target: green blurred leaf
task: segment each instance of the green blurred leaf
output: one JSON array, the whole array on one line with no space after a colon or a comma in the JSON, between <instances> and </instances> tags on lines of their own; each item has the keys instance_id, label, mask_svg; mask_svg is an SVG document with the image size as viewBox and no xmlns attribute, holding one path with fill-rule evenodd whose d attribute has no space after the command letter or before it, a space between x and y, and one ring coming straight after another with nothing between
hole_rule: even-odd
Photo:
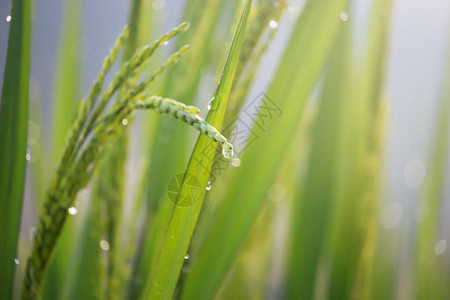
<instances>
[{"instance_id":1,"label":"green blurred leaf","mask_svg":"<svg viewBox=\"0 0 450 300\"><path fill-rule=\"evenodd\" d=\"M204 155L206 149L215 149L215 144L208 137L201 135L198 140L193 152L183 179L177 199L182 199L179 197L190 193L190 187L183 183L187 177L193 175L199 180L199 186L202 191L199 200L192 205L184 208L175 204L165 236L163 244L150 282L149 291L149 296L151 299L170 298L173 296L180 273L202 205L205 192L203 188L207 186L213 161ZM216 128L220 128L222 124L228 101L243 39L246 24L251 5L251 0L247 0L231 46L225 65L224 70L215 95L215 99L209 112L206 121Z\"/></svg>"},{"instance_id":2,"label":"green blurred leaf","mask_svg":"<svg viewBox=\"0 0 450 300\"><path fill-rule=\"evenodd\" d=\"M24 0L14 0L12 4L12 11L5 69L4 74L0 112L0 218L0 299L11 299L15 269L14 261L17 257L17 247L22 209L26 164L27 131L28 125L28 92L30 57L30 1Z\"/></svg>"}]
</instances>

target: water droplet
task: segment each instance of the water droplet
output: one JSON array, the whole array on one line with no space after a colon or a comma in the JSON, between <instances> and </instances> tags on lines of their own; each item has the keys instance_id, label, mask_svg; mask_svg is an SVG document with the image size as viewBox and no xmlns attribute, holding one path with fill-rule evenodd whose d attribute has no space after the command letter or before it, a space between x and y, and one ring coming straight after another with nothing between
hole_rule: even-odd
<instances>
[{"instance_id":1,"label":"water droplet","mask_svg":"<svg viewBox=\"0 0 450 300\"><path fill-rule=\"evenodd\" d=\"M348 12L344 11L342 11L340 15L340 19L345 22L348 21L349 15L348 17Z\"/></svg>"},{"instance_id":2,"label":"water droplet","mask_svg":"<svg viewBox=\"0 0 450 300\"><path fill-rule=\"evenodd\" d=\"M211 185L211 181L208 181L208 183L206 187L206 190L209 191L211 190L212 186Z\"/></svg>"},{"instance_id":3,"label":"water droplet","mask_svg":"<svg viewBox=\"0 0 450 300\"><path fill-rule=\"evenodd\" d=\"M110 245L108 241L104 240L101 240L99 243L101 249L105 251L108 251L110 249Z\"/></svg>"},{"instance_id":4,"label":"water droplet","mask_svg":"<svg viewBox=\"0 0 450 300\"><path fill-rule=\"evenodd\" d=\"M446 240L441 240L437 242L435 246L435 253L436 255L440 255L444 253L445 252L447 247Z\"/></svg>"},{"instance_id":5,"label":"water droplet","mask_svg":"<svg viewBox=\"0 0 450 300\"><path fill-rule=\"evenodd\" d=\"M156 286L160 286L162 284L160 282L156 282L155 284Z\"/></svg>"},{"instance_id":6,"label":"water droplet","mask_svg":"<svg viewBox=\"0 0 450 300\"><path fill-rule=\"evenodd\" d=\"M229 158L230 156L230 151L227 149L223 148L222 153L225 158Z\"/></svg>"},{"instance_id":7,"label":"water droplet","mask_svg":"<svg viewBox=\"0 0 450 300\"><path fill-rule=\"evenodd\" d=\"M214 102L215 97L211 98L208 102L208 110L210 110L212 106L213 100Z\"/></svg>"},{"instance_id":8,"label":"water droplet","mask_svg":"<svg viewBox=\"0 0 450 300\"><path fill-rule=\"evenodd\" d=\"M231 155L231 158L234 154L234 150L231 148L232 149L224 148L223 147L222 152L223 156L226 158L230 158Z\"/></svg>"},{"instance_id":9,"label":"water droplet","mask_svg":"<svg viewBox=\"0 0 450 300\"><path fill-rule=\"evenodd\" d=\"M165 46L169 44L169 41L165 41L163 44L163 46Z\"/></svg>"},{"instance_id":10,"label":"water droplet","mask_svg":"<svg viewBox=\"0 0 450 300\"><path fill-rule=\"evenodd\" d=\"M162 291L161 290L157 290L156 293L157 295L161 295L162 293Z\"/></svg>"},{"instance_id":11,"label":"water droplet","mask_svg":"<svg viewBox=\"0 0 450 300\"><path fill-rule=\"evenodd\" d=\"M239 167L241 164L241 162L239 158L233 158L231 161L231 165L234 167Z\"/></svg>"},{"instance_id":12,"label":"water droplet","mask_svg":"<svg viewBox=\"0 0 450 300\"><path fill-rule=\"evenodd\" d=\"M184 259L187 259L185 260L189 259L189 254L186 254L184 257Z\"/></svg>"},{"instance_id":13,"label":"water droplet","mask_svg":"<svg viewBox=\"0 0 450 300\"><path fill-rule=\"evenodd\" d=\"M7 15L9 16L6 16L6 22L10 22L12 18L11 15Z\"/></svg>"},{"instance_id":14,"label":"water droplet","mask_svg":"<svg viewBox=\"0 0 450 300\"><path fill-rule=\"evenodd\" d=\"M40 159L41 155L42 152L41 147L37 141L33 139L29 139L28 141L28 145L26 157L27 161L31 162L29 163L34 163L38 161Z\"/></svg>"},{"instance_id":15,"label":"water droplet","mask_svg":"<svg viewBox=\"0 0 450 300\"><path fill-rule=\"evenodd\" d=\"M269 23L269 27L273 29L276 29L278 26L278 22L274 20L271 20Z\"/></svg>"},{"instance_id":16,"label":"water droplet","mask_svg":"<svg viewBox=\"0 0 450 300\"><path fill-rule=\"evenodd\" d=\"M127 119L123 119L121 123L122 123L122 125L126 126L128 124L128 120Z\"/></svg>"},{"instance_id":17,"label":"water droplet","mask_svg":"<svg viewBox=\"0 0 450 300\"><path fill-rule=\"evenodd\" d=\"M77 213L77 208L73 206L72 208L71 206L68 210L68 213L71 215L76 215Z\"/></svg>"},{"instance_id":18,"label":"water droplet","mask_svg":"<svg viewBox=\"0 0 450 300\"><path fill-rule=\"evenodd\" d=\"M27 149L26 152L27 152L25 157L27 161L31 161L31 154L29 149Z\"/></svg>"},{"instance_id":19,"label":"water droplet","mask_svg":"<svg viewBox=\"0 0 450 300\"><path fill-rule=\"evenodd\" d=\"M14 259L15 264L19 265L20 263L19 259L15 258L17 259Z\"/></svg>"}]
</instances>

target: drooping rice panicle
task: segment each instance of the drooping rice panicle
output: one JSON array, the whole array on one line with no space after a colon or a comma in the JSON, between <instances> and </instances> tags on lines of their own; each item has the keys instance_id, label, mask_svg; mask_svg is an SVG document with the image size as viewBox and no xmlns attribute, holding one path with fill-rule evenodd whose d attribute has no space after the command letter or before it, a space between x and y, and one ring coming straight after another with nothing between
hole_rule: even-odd
<instances>
[{"instance_id":1,"label":"drooping rice panicle","mask_svg":"<svg viewBox=\"0 0 450 300\"><path fill-rule=\"evenodd\" d=\"M130 105L132 110L137 109L154 109L163 115L167 115L175 119L180 120L192 126L215 141L222 145L223 149L232 151L233 147L227 140L218 130L203 119L198 114L199 110L195 107L191 106L187 106L184 104L175 100L152 95L151 97L133 102Z\"/></svg>"},{"instance_id":2,"label":"drooping rice panicle","mask_svg":"<svg viewBox=\"0 0 450 300\"><path fill-rule=\"evenodd\" d=\"M105 149L120 132L121 128L121 120L137 109L153 109L160 113L182 121L192 126L222 145L223 149L232 151L233 147L219 131L197 115L200 111L195 107L173 100L157 96L153 96L142 100L130 101L125 108L121 108L105 117L93 128L92 136L86 146L82 150L74 164L69 167L65 173L65 177L59 182L55 182L49 189L42 217L41 217L31 256L27 265L24 299L34 299L38 297L40 285L49 259L65 221L67 217L67 211L72 205L79 190L86 186L95 170L98 161Z\"/></svg>"},{"instance_id":3,"label":"drooping rice panicle","mask_svg":"<svg viewBox=\"0 0 450 300\"><path fill-rule=\"evenodd\" d=\"M23 299L38 299L43 277L63 226L67 217L67 210L73 203L77 193L82 188L89 182L101 153L105 152L104 148L121 132L120 118L110 118L110 123L103 123L98 126L93 126L95 121L100 115L114 94L122 85L123 81L131 76L135 76L139 66L148 59L151 54L173 36L187 29L190 24L184 23L156 41L150 46L141 48L125 65L114 78L112 82L101 97L97 106L97 98L100 93L106 73L114 62L121 47L128 36L128 27L124 29L103 64L102 69L97 78L86 99L80 106L75 120L67 141L63 156L54 179L48 190L31 255L27 263ZM181 52L173 55L143 87L144 88L167 68L173 65L188 48L184 47Z\"/></svg>"}]
</instances>

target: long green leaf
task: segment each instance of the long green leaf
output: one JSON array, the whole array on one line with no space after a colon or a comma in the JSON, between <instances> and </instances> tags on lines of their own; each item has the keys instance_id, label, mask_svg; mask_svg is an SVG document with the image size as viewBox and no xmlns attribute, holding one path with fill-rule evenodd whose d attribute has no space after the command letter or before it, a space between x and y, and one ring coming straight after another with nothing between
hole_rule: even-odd
<instances>
[{"instance_id":1,"label":"long green leaf","mask_svg":"<svg viewBox=\"0 0 450 300\"><path fill-rule=\"evenodd\" d=\"M439 226L444 194L446 172L448 175L447 165L447 161L449 145L449 140L448 136L450 121L450 90L448 82L450 81L450 55L447 53L447 61L444 85L437 118L434 136L434 144L432 148L428 174L422 191L421 200L422 205L427 207L427 212L418 230L417 251L416 265L417 269L418 294L416 299L448 299L449 293L444 275L445 258L441 256L437 256L435 252L437 248L439 233Z\"/></svg>"},{"instance_id":2,"label":"long green leaf","mask_svg":"<svg viewBox=\"0 0 450 300\"><path fill-rule=\"evenodd\" d=\"M242 242L261 206L266 189L273 179L281 161L295 133L298 123L302 117L306 101L322 73L329 51L338 31L341 11L346 7L348 0L340 0L334 1L320 0L308 2L297 22L291 40L288 45L268 94L284 112L282 116L267 125L264 131L256 126L252 128L261 138L249 145L241 159L241 166L232 172L233 179L215 217L209 233L196 259L192 261L192 266L181 299L208 299L212 298L228 270ZM267 112L263 111L260 117Z\"/></svg>"},{"instance_id":3,"label":"long green leaf","mask_svg":"<svg viewBox=\"0 0 450 300\"><path fill-rule=\"evenodd\" d=\"M194 149L185 174L185 177L192 175L196 176L199 182L199 186L202 190L200 197L192 206L186 207L175 205L166 233L162 247L150 282L149 295L150 299L168 299L173 296L180 273L202 205L205 193L203 187L207 186L210 172L213 162L210 158L204 155L206 149L216 148L207 136L200 136ZM224 70L215 95L215 99L211 109L207 116L206 121L217 128L221 127L232 85L242 43L246 24L251 5L251 0L247 0L230 49L225 65ZM177 199L184 195L190 193L188 184L184 184L184 179L183 179Z\"/></svg>"},{"instance_id":4,"label":"long green leaf","mask_svg":"<svg viewBox=\"0 0 450 300\"><path fill-rule=\"evenodd\" d=\"M30 0L14 0L12 6L12 10L6 62L4 75L0 113L0 225L0 299L12 299L12 294L15 265L14 261L17 257L17 246L22 209L26 164L27 129L28 125L28 89L30 58Z\"/></svg>"},{"instance_id":5,"label":"long green leaf","mask_svg":"<svg viewBox=\"0 0 450 300\"><path fill-rule=\"evenodd\" d=\"M80 98L81 87L80 80L80 61L81 57L80 52L81 47L79 43L82 20L82 0L74 0L65 2L64 21L60 34L55 87L55 93L53 99L53 110L52 139L51 148L44 149L52 154L51 166L56 167L64 148L66 136L69 131L76 108ZM49 269L43 284L43 299L57 299L64 281L63 275L67 272L68 263L74 241L73 236L76 231L74 222L70 219L61 236L61 242L58 246L54 258L49 265ZM43 176L49 174L43 170L39 170ZM45 178L45 183L49 182L52 178Z\"/></svg>"}]
</instances>

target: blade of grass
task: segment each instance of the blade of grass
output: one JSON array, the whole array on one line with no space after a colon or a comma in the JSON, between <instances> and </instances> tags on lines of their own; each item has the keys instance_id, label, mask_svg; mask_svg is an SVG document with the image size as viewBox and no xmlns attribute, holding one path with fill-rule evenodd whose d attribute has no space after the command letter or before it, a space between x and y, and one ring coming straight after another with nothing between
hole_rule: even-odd
<instances>
[{"instance_id":1,"label":"blade of grass","mask_svg":"<svg viewBox=\"0 0 450 300\"><path fill-rule=\"evenodd\" d=\"M80 75L80 44L82 13L82 1L78 0L65 2L64 22L59 39L59 45L56 76L55 91L53 102L52 138L51 148L46 150L53 154L51 163L52 169L56 167L64 149L65 139L70 128L80 97L81 88ZM54 299L58 298L64 279L63 275L66 273L69 259L74 241L73 236L76 231L74 222L70 219L61 235L61 241L56 249L54 258L51 262L46 277L43 281L43 299ZM51 179L49 178L44 181L48 183Z\"/></svg>"},{"instance_id":2,"label":"blade of grass","mask_svg":"<svg viewBox=\"0 0 450 300\"><path fill-rule=\"evenodd\" d=\"M17 256L17 247L22 207L26 166L26 158L28 115L28 94L30 55L30 1L24 0L14 0L12 4L12 10L9 36L0 110L0 191L0 270L0 299L12 299L13 283L15 271L15 260Z\"/></svg>"},{"instance_id":3,"label":"blade of grass","mask_svg":"<svg viewBox=\"0 0 450 300\"><path fill-rule=\"evenodd\" d=\"M187 174L196 176L199 181L199 187L203 190L197 202L188 207L183 207L175 205L172 214L165 236L163 244L150 281L148 296L152 299L167 299L173 296L180 273L202 205L205 191L203 188L207 186L213 161L204 156L205 149L215 147L206 136L200 136L194 149L185 174L185 179ZM251 5L251 0L247 0L228 54L223 73L219 83L211 109L206 119L211 125L220 128L222 124L236 69L247 20ZM188 186L184 183L184 178L180 188L177 199L180 199L180 195L185 195L190 192Z\"/></svg>"},{"instance_id":4,"label":"blade of grass","mask_svg":"<svg viewBox=\"0 0 450 300\"><path fill-rule=\"evenodd\" d=\"M341 12L347 5L347 0L330 1L321 0L319 1L309 1L300 15L275 77L267 94L276 101L277 106L284 110L283 115L266 126L265 131L254 125L253 130L263 138L255 140L245 151L241 159L241 166L229 173L233 178L222 204L217 210L215 221L211 226L210 232L192 266L181 299L211 299L228 271L230 265L261 206L267 187L272 181L287 150L299 122L302 118L306 101L319 78L338 30L340 21L339 16Z\"/></svg>"}]
</instances>

